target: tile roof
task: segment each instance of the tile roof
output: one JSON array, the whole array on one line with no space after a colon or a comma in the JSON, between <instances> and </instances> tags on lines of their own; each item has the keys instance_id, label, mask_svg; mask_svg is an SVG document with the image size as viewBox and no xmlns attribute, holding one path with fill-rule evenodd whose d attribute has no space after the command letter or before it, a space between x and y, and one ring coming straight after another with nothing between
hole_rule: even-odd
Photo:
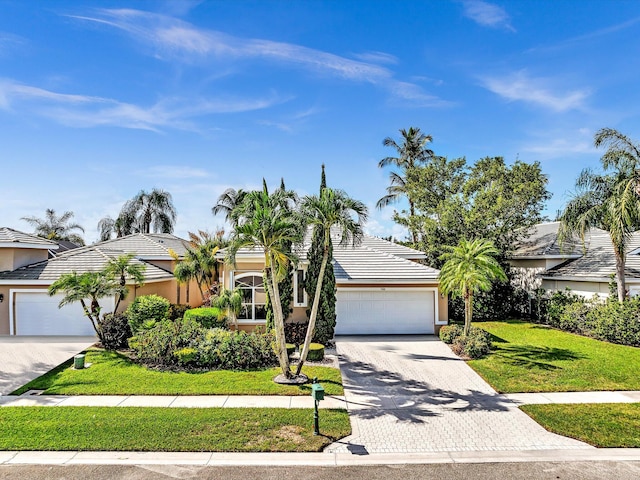
<instances>
[{"instance_id":1,"label":"tile roof","mask_svg":"<svg viewBox=\"0 0 640 480\"><path fill-rule=\"evenodd\" d=\"M19 243L33 245L42 245L42 249L57 248L57 243L53 241L31 234L26 233L6 227L0 227L0 244L6 243L17 244Z\"/></svg>"},{"instance_id":2,"label":"tile roof","mask_svg":"<svg viewBox=\"0 0 640 480\"><path fill-rule=\"evenodd\" d=\"M121 250L111 249L99 245L70 250L57 257L41 262L22 267L12 271L0 272L0 279L4 284L8 281L22 281L35 280L56 281L63 273L95 271L101 270L109 260L125 253ZM134 258L132 262L146 265L145 276L145 281L168 279L173 277L172 273L146 262Z\"/></svg>"},{"instance_id":3,"label":"tile roof","mask_svg":"<svg viewBox=\"0 0 640 480\"><path fill-rule=\"evenodd\" d=\"M581 239L577 238L568 239L561 244L558 239L558 231L560 226L560 222L550 222L548 223L542 223L531 227L525 239L521 240L512 254L511 258L525 257L554 256L581 256L589 246L591 233L595 233L600 234L605 232L599 229L593 229L585 235L584 246Z\"/></svg>"}]
</instances>

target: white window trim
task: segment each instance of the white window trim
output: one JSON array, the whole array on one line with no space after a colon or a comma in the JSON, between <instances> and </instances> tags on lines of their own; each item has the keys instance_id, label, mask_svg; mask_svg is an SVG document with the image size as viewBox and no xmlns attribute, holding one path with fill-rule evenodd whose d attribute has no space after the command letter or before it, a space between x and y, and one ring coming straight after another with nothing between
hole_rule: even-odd
<instances>
[{"instance_id":1,"label":"white window trim","mask_svg":"<svg viewBox=\"0 0 640 480\"><path fill-rule=\"evenodd\" d=\"M264 279L263 272L257 271L230 271L230 277L231 281L230 284L232 289L236 289L235 281L239 278L250 276L257 276ZM252 306L252 316L255 318L248 319L238 319L238 325L257 325L266 323L266 319L256 319L255 316L255 298L254 296ZM266 285L263 284L263 288L266 295Z\"/></svg>"},{"instance_id":2,"label":"white window trim","mask_svg":"<svg viewBox=\"0 0 640 480\"><path fill-rule=\"evenodd\" d=\"M306 289L303 288L303 302L301 303L297 302L298 278L298 271L302 269L304 279L306 279L307 271L306 265L304 266L300 266L294 270L293 275L293 290L294 294L293 305L295 307L308 307L308 295Z\"/></svg>"}]
</instances>

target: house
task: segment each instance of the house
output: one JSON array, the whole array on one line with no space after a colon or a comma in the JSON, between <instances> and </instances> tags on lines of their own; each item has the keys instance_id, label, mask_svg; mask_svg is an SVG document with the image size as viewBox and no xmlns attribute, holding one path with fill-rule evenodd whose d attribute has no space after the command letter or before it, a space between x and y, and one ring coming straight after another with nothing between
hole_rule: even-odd
<instances>
[{"instance_id":1,"label":"house","mask_svg":"<svg viewBox=\"0 0 640 480\"><path fill-rule=\"evenodd\" d=\"M146 265L144 286L130 286L130 294L118 309L123 311L135 297L154 293L165 297L173 303L185 303L198 307L202 300L195 284L179 285L172 274L177 261L172 254L182 257L190 243L173 235L165 234L136 234L62 252L48 259L48 251L57 249L54 242L10 229L0 229L0 335L93 335L91 324L85 319L79 302L58 309L61 295L50 297L46 289L64 273L101 270L108 260L126 253L135 253L134 261ZM447 321L447 300L438 290L438 271L421 263L426 258L422 252L366 235L357 247L335 245L333 266L336 278L337 294L337 334L435 334ZM222 279L225 287L242 289L245 300L239 322L242 329L249 330L266 323L265 302L266 298L263 280L264 257L262 251L244 249L238 252L236 266L222 265ZM301 260L294 276L294 309L289 321L304 321L309 300L303 287L307 263L303 246L299 254ZM105 312L114 308L114 299L104 299L101 303Z\"/></svg>"},{"instance_id":2,"label":"house","mask_svg":"<svg viewBox=\"0 0 640 480\"><path fill-rule=\"evenodd\" d=\"M609 296L609 286L615 271L615 257L612 244L608 232L593 228L585 234L584 242L578 238L560 244L558 237L560 222L552 222L537 225L531 229L530 233L518 246L510 257L510 264L520 272L522 277L533 279L532 283L534 287L540 287L548 291L564 291L568 289L573 293L591 298L596 294L603 298ZM627 255L625 269L626 284L630 295L640 294L640 232L636 232L631 237L627 246Z\"/></svg>"},{"instance_id":3,"label":"house","mask_svg":"<svg viewBox=\"0 0 640 480\"><path fill-rule=\"evenodd\" d=\"M365 234L361 244L354 246L341 246L334 240L333 265L336 281L336 334L437 334L440 326L448 324L447 298L439 293L438 284L439 271L420 263L426 258L422 252ZM244 304L239 320L241 328L246 329L265 324L265 291L262 272L264 265L264 257L261 250L244 248L237 252L235 266L225 265L222 276L225 288L235 288L243 290ZM310 235L304 246L298 253L300 261L293 278L294 302L293 312L288 321L304 321L312 299L307 298L303 285L307 267L306 251L310 243Z\"/></svg>"},{"instance_id":4,"label":"house","mask_svg":"<svg viewBox=\"0 0 640 480\"><path fill-rule=\"evenodd\" d=\"M127 253L135 253L135 262L145 265L145 281L143 286L130 285L130 294L120 305L119 310L123 311L136 296L155 293L165 297L174 303L187 303L193 306L201 305L200 296L196 286L192 284L179 285L172 273L177 260L170 254L174 252L180 258L186 251L188 242L173 235L165 234L135 234L83 247L66 250L49 258L49 250L57 251L58 247L55 242L7 228L0 228L0 335L90 335L94 333L90 323L84 316L80 304L76 303L58 308L62 295L48 296L47 288L64 273L94 271L101 270L109 260ZM105 312L112 311L115 304L114 299L103 299L101 304Z\"/></svg>"}]
</instances>

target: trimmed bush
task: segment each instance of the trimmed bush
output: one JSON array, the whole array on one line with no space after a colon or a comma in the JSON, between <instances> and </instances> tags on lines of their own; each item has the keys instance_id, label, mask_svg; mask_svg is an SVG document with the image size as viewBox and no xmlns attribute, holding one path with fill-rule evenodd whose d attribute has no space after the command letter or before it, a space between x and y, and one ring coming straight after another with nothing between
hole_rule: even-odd
<instances>
[{"instance_id":1,"label":"trimmed bush","mask_svg":"<svg viewBox=\"0 0 640 480\"><path fill-rule=\"evenodd\" d=\"M307 358L308 361L320 361L324 359L324 345L317 343L311 343L309 347Z\"/></svg>"},{"instance_id":2,"label":"trimmed bush","mask_svg":"<svg viewBox=\"0 0 640 480\"><path fill-rule=\"evenodd\" d=\"M295 344L290 343L286 343L287 356L288 354L289 358L295 351L297 347Z\"/></svg>"},{"instance_id":3,"label":"trimmed bush","mask_svg":"<svg viewBox=\"0 0 640 480\"><path fill-rule=\"evenodd\" d=\"M102 332L101 338L103 347L107 350L113 350L126 349L128 346L128 339L133 335L126 315L121 313L117 314L109 313L103 316L103 318L98 321L98 327Z\"/></svg>"},{"instance_id":4,"label":"trimmed bush","mask_svg":"<svg viewBox=\"0 0 640 480\"><path fill-rule=\"evenodd\" d=\"M216 328L227 328L227 320L224 311L216 307L201 307L199 308L189 309L184 312L184 318L193 320L199 323L203 327L207 329Z\"/></svg>"},{"instance_id":5,"label":"trimmed bush","mask_svg":"<svg viewBox=\"0 0 640 480\"><path fill-rule=\"evenodd\" d=\"M136 334L142 330L147 330L152 328L158 323L168 319L169 317L170 302L165 298L155 294L137 297L127 309L126 314L133 334Z\"/></svg>"},{"instance_id":6,"label":"trimmed bush","mask_svg":"<svg viewBox=\"0 0 640 480\"><path fill-rule=\"evenodd\" d=\"M597 305L588 312L585 319L586 329L589 335L600 340L631 346L640 347L640 298L636 297L625 301L621 304L614 298L603 304Z\"/></svg>"},{"instance_id":7,"label":"trimmed bush","mask_svg":"<svg viewBox=\"0 0 640 480\"><path fill-rule=\"evenodd\" d=\"M198 347L199 355L198 363L201 367L237 370L245 370L269 367L276 365L277 361L272 345L275 340L273 334L258 334L241 331L237 332L221 329L212 329L206 332Z\"/></svg>"},{"instance_id":8,"label":"trimmed bush","mask_svg":"<svg viewBox=\"0 0 640 480\"><path fill-rule=\"evenodd\" d=\"M439 332L439 336L442 341L447 344L452 344L455 339L463 334L463 329L460 325L454 324L442 326Z\"/></svg>"}]
</instances>

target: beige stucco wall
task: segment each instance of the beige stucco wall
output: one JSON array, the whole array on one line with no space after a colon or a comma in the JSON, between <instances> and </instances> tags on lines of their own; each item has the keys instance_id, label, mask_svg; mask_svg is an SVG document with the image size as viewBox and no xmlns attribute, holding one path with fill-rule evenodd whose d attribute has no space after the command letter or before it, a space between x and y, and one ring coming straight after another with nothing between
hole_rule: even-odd
<instances>
[{"instance_id":1,"label":"beige stucco wall","mask_svg":"<svg viewBox=\"0 0 640 480\"><path fill-rule=\"evenodd\" d=\"M568 289L574 294L580 295L587 298L592 298L596 293L601 297L608 297L609 293L609 288L608 283L602 282L583 282L556 280L542 280L542 288L549 291L564 291Z\"/></svg>"},{"instance_id":2,"label":"beige stucco wall","mask_svg":"<svg viewBox=\"0 0 640 480\"><path fill-rule=\"evenodd\" d=\"M32 249L10 248L0 248L0 271L14 270L23 266L47 260L48 256L48 250L44 249Z\"/></svg>"}]
</instances>

